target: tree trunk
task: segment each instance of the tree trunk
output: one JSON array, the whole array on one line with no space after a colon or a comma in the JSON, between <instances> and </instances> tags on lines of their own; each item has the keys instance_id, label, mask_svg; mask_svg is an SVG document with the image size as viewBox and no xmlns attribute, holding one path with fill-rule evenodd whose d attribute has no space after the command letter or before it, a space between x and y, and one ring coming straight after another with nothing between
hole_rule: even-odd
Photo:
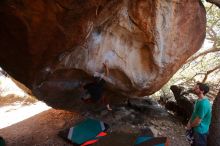
<instances>
[{"instance_id":1,"label":"tree trunk","mask_svg":"<svg viewBox=\"0 0 220 146\"><path fill-rule=\"evenodd\" d=\"M219 92L215 100L214 101L213 107L212 110L212 119L211 123L209 136L208 139L208 146L220 146L220 105L219 107L220 103L220 89Z\"/></svg>"}]
</instances>

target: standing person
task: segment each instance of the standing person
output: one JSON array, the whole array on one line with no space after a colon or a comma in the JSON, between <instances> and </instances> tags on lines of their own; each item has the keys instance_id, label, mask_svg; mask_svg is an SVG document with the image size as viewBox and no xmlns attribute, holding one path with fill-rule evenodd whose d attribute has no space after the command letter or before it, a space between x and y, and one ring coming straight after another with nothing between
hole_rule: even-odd
<instances>
[{"instance_id":1,"label":"standing person","mask_svg":"<svg viewBox=\"0 0 220 146\"><path fill-rule=\"evenodd\" d=\"M209 92L209 86L205 84L201 83L197 83L197 84L194 89L195 94L199 97L198 98L195 103L193 112L191 117L187 125L187 129L193 129L193 134L194 140L192 144L190 145L195 146L206 146L207 144L207 138L210 124L211 120L211 108L212 110L211 104L209 100L205 95Z\"/></svg>"}]
</instances>

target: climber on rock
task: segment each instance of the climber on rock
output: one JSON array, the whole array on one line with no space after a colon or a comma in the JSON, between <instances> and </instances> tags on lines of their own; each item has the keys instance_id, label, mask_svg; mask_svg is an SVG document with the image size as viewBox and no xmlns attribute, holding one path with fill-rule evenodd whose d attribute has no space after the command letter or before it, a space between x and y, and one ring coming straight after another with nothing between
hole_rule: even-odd
<instances>
[{"instance_id":1,"label":"climber on rock","mask_svg":"<svg viewBox=\"0 0 220 146\"><path fill-rule=\"evenodd\" d=\"M94 76L93 81L84 85L82 85L83 89L84 89L86 94L82 97L82 100L85 102L97 102L101 100L101 102L105 104L108 110L110 111L112 110L107 100L107 98L104 94L105 90L105 86L106 82L105 83L104 77L108 76L109 74L109 72L108 67L106 63L103 63L104 71L105 72L101 74L97 72L95 72Z\"/></svg>"}]
</instances>

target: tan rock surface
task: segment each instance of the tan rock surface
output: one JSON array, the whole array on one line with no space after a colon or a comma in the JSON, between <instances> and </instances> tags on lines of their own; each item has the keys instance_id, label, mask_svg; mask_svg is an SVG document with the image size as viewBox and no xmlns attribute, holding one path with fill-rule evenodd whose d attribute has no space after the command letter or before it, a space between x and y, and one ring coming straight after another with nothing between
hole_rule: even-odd
<instances>
[{"instance_id":1,"label":"tan rock surface","mask_svg":"<svg viewBox=\"0 0 220 146\"><path fill-rule=\"evenodd\" d=\"M0 25L0 58L1 66L11 75L29 87L34 90L35 95L42 99L58 97L66 97L70 98L79 95L78 84L80 81L87 82L96 72L103 73L103 63L107 63L110 73L105 79L108 82L109 88L129 96L138 96L149 95L161 88L191 55L197 51L202 45L205 35L205 11L201 3L197 0L173 0L169 1L149 0L114 0L110 1L104 0L57 0L53 1L47 0L27 0L19 1L14 0L10 1L2 1L0 7L0 19L3 20Z\"/></svg>"}]
</instances>

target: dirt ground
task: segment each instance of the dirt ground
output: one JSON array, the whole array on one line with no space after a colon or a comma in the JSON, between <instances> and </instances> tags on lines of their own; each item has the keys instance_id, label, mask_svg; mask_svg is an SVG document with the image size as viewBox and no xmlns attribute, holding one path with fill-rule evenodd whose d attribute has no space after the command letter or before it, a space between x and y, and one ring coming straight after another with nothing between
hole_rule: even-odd
<instances>
[{"instance_id":1,"label":"dirt ground","mask_svg":"<svg viewBox=\"0 0 220 146\"><path fill-rule=\"evenodd\" d=\"M99 118L110 124L111 130L109 131L109 135L114 135L113 133L115 132L127 135L138 134L137 131L146 126L150 127L154 134L161 136L167 136L170 140L170 146L186 146L190 145L186 141L184 135L185 130L183 125L178 120L171 118L151 118L146 115L142 115L143 122L140 124L134 120L128 118L123 118L124 113L118 108L117 110L110 112L104 110L93 113L88 112L79 114L80 113L71 112L62 110L50 109L34 116L30 118L0 130L0 135L5 138L7 146L70 146L72 145L61 138L57 135L60 130L70 127L81 120L87 117ZM104 144L105 146L109 145L110 146L114 145L117 146L117 141L124 141L125 146L132 146L133 144L128 140L126 140L126 136L122 137L116 136L118 140L106 142L109 144ZM126 111L128 115L132 117L132 113ZM120 108L124 110L124 107ZM136 115L135 119L138 118Z\"/></svg>"},{"instance_id":2,"label":"dirt ground","mask_svg":"<svg viewBox=\"0 0 220 146\"><path fill-rule=\"evenodd\" d=\"M152 131L155 136L163 136L168 137L170 142L170 146L190 146L186 140L184 135L185 129L179 119L167 113L167 111L161 108L157 108L150 106L142 106L143 102L139 105L142 105L136 109L133 109L125 105L113 106L113 111L109 112L104 108L95 109L93 112L89 110L78 113L74 111L69 111L54 109L52 108L45 111L41 106L39 110L35 105L36 100L32 98L18 98L15 96L10 95L5 98L0 97L0 134L5 140L7 146L70 146L73 145L58 136L58 133L63 130L70 127L86 118L93 118L101 120L105 122L109 125L108 135L93 146L118 146L122 145L127 146L133 146L135 140L137 136L144 133L146 134L146 129ZM19 120L22 115L29 115L29 113L35 113L39 113L29 118L9 126L8 125L1 129L1 125L7 124L14 120L14 119ZM10 109L4 109L9 105ZM33 108L29 108L27 107L33 105ZM40 113L35 110L44 111ZM93 107L89 107L89 109L94 109Z\"/></svg>"}]
</instances>

